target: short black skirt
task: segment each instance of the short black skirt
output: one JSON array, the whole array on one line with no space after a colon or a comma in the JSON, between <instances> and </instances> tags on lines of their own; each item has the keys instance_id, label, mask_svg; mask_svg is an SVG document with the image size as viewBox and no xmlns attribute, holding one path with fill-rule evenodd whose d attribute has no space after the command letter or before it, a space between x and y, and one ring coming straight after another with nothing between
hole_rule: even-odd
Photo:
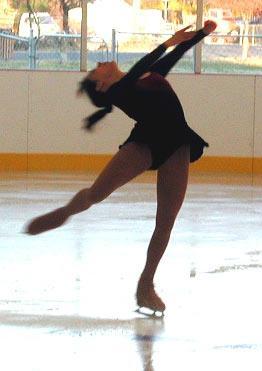
<instances>
[{"instance_id":1,"label":"short black skirt","mask_svg":"<svg viewBox=\"0 0 262 371\"><path fill-rule=\"evenodd\" d=\"M129 136L123 144L118 147L120 148L130 142L134 142L146 144L150 149L153 161L150 170L156 170L179 148L183 145L190 145L190 162L196 162L203 154L204 147L208 147L210 145L187 125L183 125L179 130L176 128L175 132L166 130L164 133L152 130L152 125L150 130L146 125L140 123L136 123Z\"/></svg>"}]
</instances>

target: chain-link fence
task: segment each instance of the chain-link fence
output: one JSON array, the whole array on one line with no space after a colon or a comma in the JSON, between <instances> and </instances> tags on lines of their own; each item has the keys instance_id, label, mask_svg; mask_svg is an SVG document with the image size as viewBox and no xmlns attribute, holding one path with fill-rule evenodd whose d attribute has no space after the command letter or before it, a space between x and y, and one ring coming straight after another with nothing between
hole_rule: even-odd
<instances>
[{"instance_id":1,"label":"chain-link fence","mask_svg":"<svg viewBox=\"0 0 262 371\"><path fill-rule=\"evenodd\" d=\"M202 52L201 71L205 73L262 74L262 26L258 26L250 27L248 34L237 34L224 35L214 34L205 38L202 44ZM114 43L116 46L116 59L121 69L126 71L137 61L144 55L152 50L168 38L170 34L129 33L116 32L116 40ZM193 73L195 69L194 49L192 47L174 67L171 71L174 72Z\"/></svg>"},{"instance_id":2,"label":"chain-link fence","mask_svg":"<svg viewBox=\"0 0 262 371\"><path fill-rule=\"evenodd\" d=\"M205 37L205 42L202 47L202 72L215 73L262 74L262 25L249 25L248 29L246 29L246 33L242 32L238 34L224 35L218 35L214 34L206 38Z\"/></svg>"},{"instance_id":3,"label":"chain-link fence","mask_svg":"<svg viewBox=\"0 0 262 371\"><path fill-rule=\"evenodd\" d=\"M10 32L0 32L0 68L5 69L27 69L50 70L80 70L80 52L81 34L59 34L36 37L22 37L15 35ZM87 70L91 69L97 61L104 61L108 60L108 47L105 41L98 37L88 37L87 41L88 59Z\"/></svg>"},{"instance_id":4,"label":"chain-link fence","mask_svg":"<svg viewBox=\"0 0 262 371\"><path fill-rule=\"evenodd\" d=\"M249 36L243 36L241 42L234 42L234 38L226 36L227 37L221 36L217 37L217 42L214 44L204 44L202 48L202 72L211 73L253 74L262 74L262 35ZM227 41L225 43L225 37Z\"/></svg>"},{"instance_id":5,"label":"chain-link fence","mask_svg":"<svg viewBox=\"0 0 262 371\"><path fill-rule=\"evenodd\" d=\"M142 57L146 54L151 51L170 37L170 34L163 34L141 33L134 33L116 32L116 60L119 66L122 70L127 71L135 63ZM178 62L174 70L177 72L194 72L194 49L190 49L184 56L183 59Z\"/></svg>"}]
</instances>

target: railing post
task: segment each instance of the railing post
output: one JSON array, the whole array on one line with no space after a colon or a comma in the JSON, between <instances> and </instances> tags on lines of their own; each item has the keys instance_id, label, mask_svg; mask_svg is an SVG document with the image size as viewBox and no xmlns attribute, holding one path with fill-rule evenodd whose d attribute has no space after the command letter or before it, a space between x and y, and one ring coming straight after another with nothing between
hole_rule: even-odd
<instances>
[{"instance_id":1,"label":"railing post","mask_svg":"<svg viewBox=\"0 0 262 371\"><path fill-rule=\"evenodd\" d=\"M82 12L81 31L81 41L80 60L80 71L84 71L83 72L87 71L87 0L82 0Z\"/></svg>"},{"instance_id":2,"label":"railing post","mask_svg":"<svg viewBox=\"0 0 262 371\"><path fill-rule=\"evenodd\" d=\"M255 44L255 36L254 38L255 34L255 25L252 25L252 46L256 45Z\"/></svg>"},{"instance_id":3,"label":"railing post","mask_svg":"<svg viewBox=\"0 0 262 371\"><path fill-rule=\"evenodd\" d=\"M30 28L29 45L28 52L29 64L29 68L30 70L33 69L33 64L34 66L33 59L33 41L34 37L33 34L33 30L34 29Z\"/></svg>"},{"instance_id":4,"label":"railing post","mask_svg":"<svg viewBox=\"0 0 262 371\"><path fill-rule=\"evenodd\" d=\"M115 61L116 59L116 30L114 29L112 29L112 34L111 49L111 55L112 61Z\"/></svg>"},{"instance_id":5,"label":"railing post","mask_svg":"<svg viewBox=\"0 0 262 371\"><path fill-rule=\"evenodd\" d=\"M194 72L197 74L201 73L202 55L202 43L199 43L195 46L194 51ZM203 26L203 0L197 0L197 11L196 28L199 29Z\"/></svg>"},{"instance_id":6,"label":"railing post","mask_svg":"<svg viewBox=\"0 0 262 371\"><path fill-rule=\"evenodd\" d=\"M36 69L36 53L37 39L35 36L32 41L32 59L33 69Z\"/></svg>"}]
</instances>

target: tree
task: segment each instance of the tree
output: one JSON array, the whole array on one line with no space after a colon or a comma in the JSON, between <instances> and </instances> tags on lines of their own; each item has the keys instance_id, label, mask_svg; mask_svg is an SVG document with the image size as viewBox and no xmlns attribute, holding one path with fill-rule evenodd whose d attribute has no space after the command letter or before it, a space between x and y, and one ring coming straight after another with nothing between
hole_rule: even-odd
<instances>
[{"instance_id":1,"label":"tree","mask_svg":"<svg viewBox=\"0 0 262 371\"><path fill-rule=\"evenodd\" d=\"M38 24L38 20L35 16L35 12L43 12L48 11L48 0L18 0L10 0L9 2L11 7L16 10L17 10L16 16L15 16L13 28L15 33L18 33L19 24L22 13L27 12L33 17L29 19L35 18L35 23Z\"/></svg>"},{"instance_id":2,"label":"tree","mask_svg":"<svg viewBox=\"0 0 262 371\"><path fill-rule=\"evenodd\" d=\"M63 30L67 33L69 32L68 19L68 13L70 9L81 6L81 1L79 0L57 0L54 2L56 2L60 9L62 13L63 21ZM50 1L51 4L53 1Z\"/></svg>"},{"instance_id":3,"label":"tree","mask_svg":"<svg viewBox=\"0 0 262 371\"><path fill-rule=\"evenodd\" d=\"M210 8L215 7L227 9L230 9L234 15L238 17L242 17L243 19L250 20L257 10L258 9L262 9L262 0L205 0L205 5Z\"/></svg>"},{"instance_id":4,"label":"tree","mask_svg":"<svg viewBox=\"0 0 262 371\"><path fill-rule=\"evenodd\" d=\"M18 10L29 11L29 9L31 9L35 12L41 12L39 11L45 12L43 11L48 11L48 0L35 0L31 1L27 0L10 0L9 2L11 7Z\"/></svg>"},{"instance_id":5,"label":"tree","mask_svg":"<svg viewBox=\"0 0 262 371\"><path fill-rule=\"evenodd\" d=\"M70 9L72 9L76 7L80 7L81 5L81 0L49 0L49 3L58 5L62 13L63 19L63 30L68 33L69 32L68 19L68 13ZM92 3L96 0L87 0L88 3Z\"/></svg>"}]
</instances>

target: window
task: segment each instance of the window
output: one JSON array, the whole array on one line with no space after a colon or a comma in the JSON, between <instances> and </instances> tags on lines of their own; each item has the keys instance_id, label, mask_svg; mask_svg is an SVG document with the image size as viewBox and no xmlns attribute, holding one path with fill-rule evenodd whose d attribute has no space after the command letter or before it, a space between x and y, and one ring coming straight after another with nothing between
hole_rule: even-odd
<instances>
[{"instance_id":1,"label":"window","mask_svg":"<svg viewBox=\"0 0 262 371\"><path fill-rule=\"evenodd\" d=\"M262 0L241 0L237 1L231 0L206 0L204 3L204 19L211 19L217 22L218 26L215 32L205 39L202 49L202 72L220 73L253 74L262 74Z\"/></svg>"},{"instance_id":2,"label":"window","mask_svg":"<svg viewBox=\"0 0 262 371\"><path fill-rule=\"evenodd\" d=\"M31 1L27 2L16 0L0 0L0 67L6 69L26 69L79 70L80 60L80 34L74 34L71 30L68 23L68 11L73 4L65 2L64 7L62 12L62 1Z\"/></svg>"},{"instance_id":3,"label":"window","mask_svg":"<svg viewBox=\"0 0 262 371\"><path fill-rule=\"evenodd\" d=\"M205 38L202 44L202 50L201 73L241 73L262 74L262 0L117 0L87 0L87 69L92 69L97 61L104 61L115 58L123 70L127 70L143 55L151 50L177 30L189 24L196 24L198 14L203 14L203 19L214 19L218 24L217 30L211 35ZM71 70L80 70L81 50L81 33L82 11L79 0L0 0L0 68L5 69ZM195 72L194 50L190 50L174 68L172 72ZM114 28L116 33L111 33Z\"/></svg>"}]
</instances>

